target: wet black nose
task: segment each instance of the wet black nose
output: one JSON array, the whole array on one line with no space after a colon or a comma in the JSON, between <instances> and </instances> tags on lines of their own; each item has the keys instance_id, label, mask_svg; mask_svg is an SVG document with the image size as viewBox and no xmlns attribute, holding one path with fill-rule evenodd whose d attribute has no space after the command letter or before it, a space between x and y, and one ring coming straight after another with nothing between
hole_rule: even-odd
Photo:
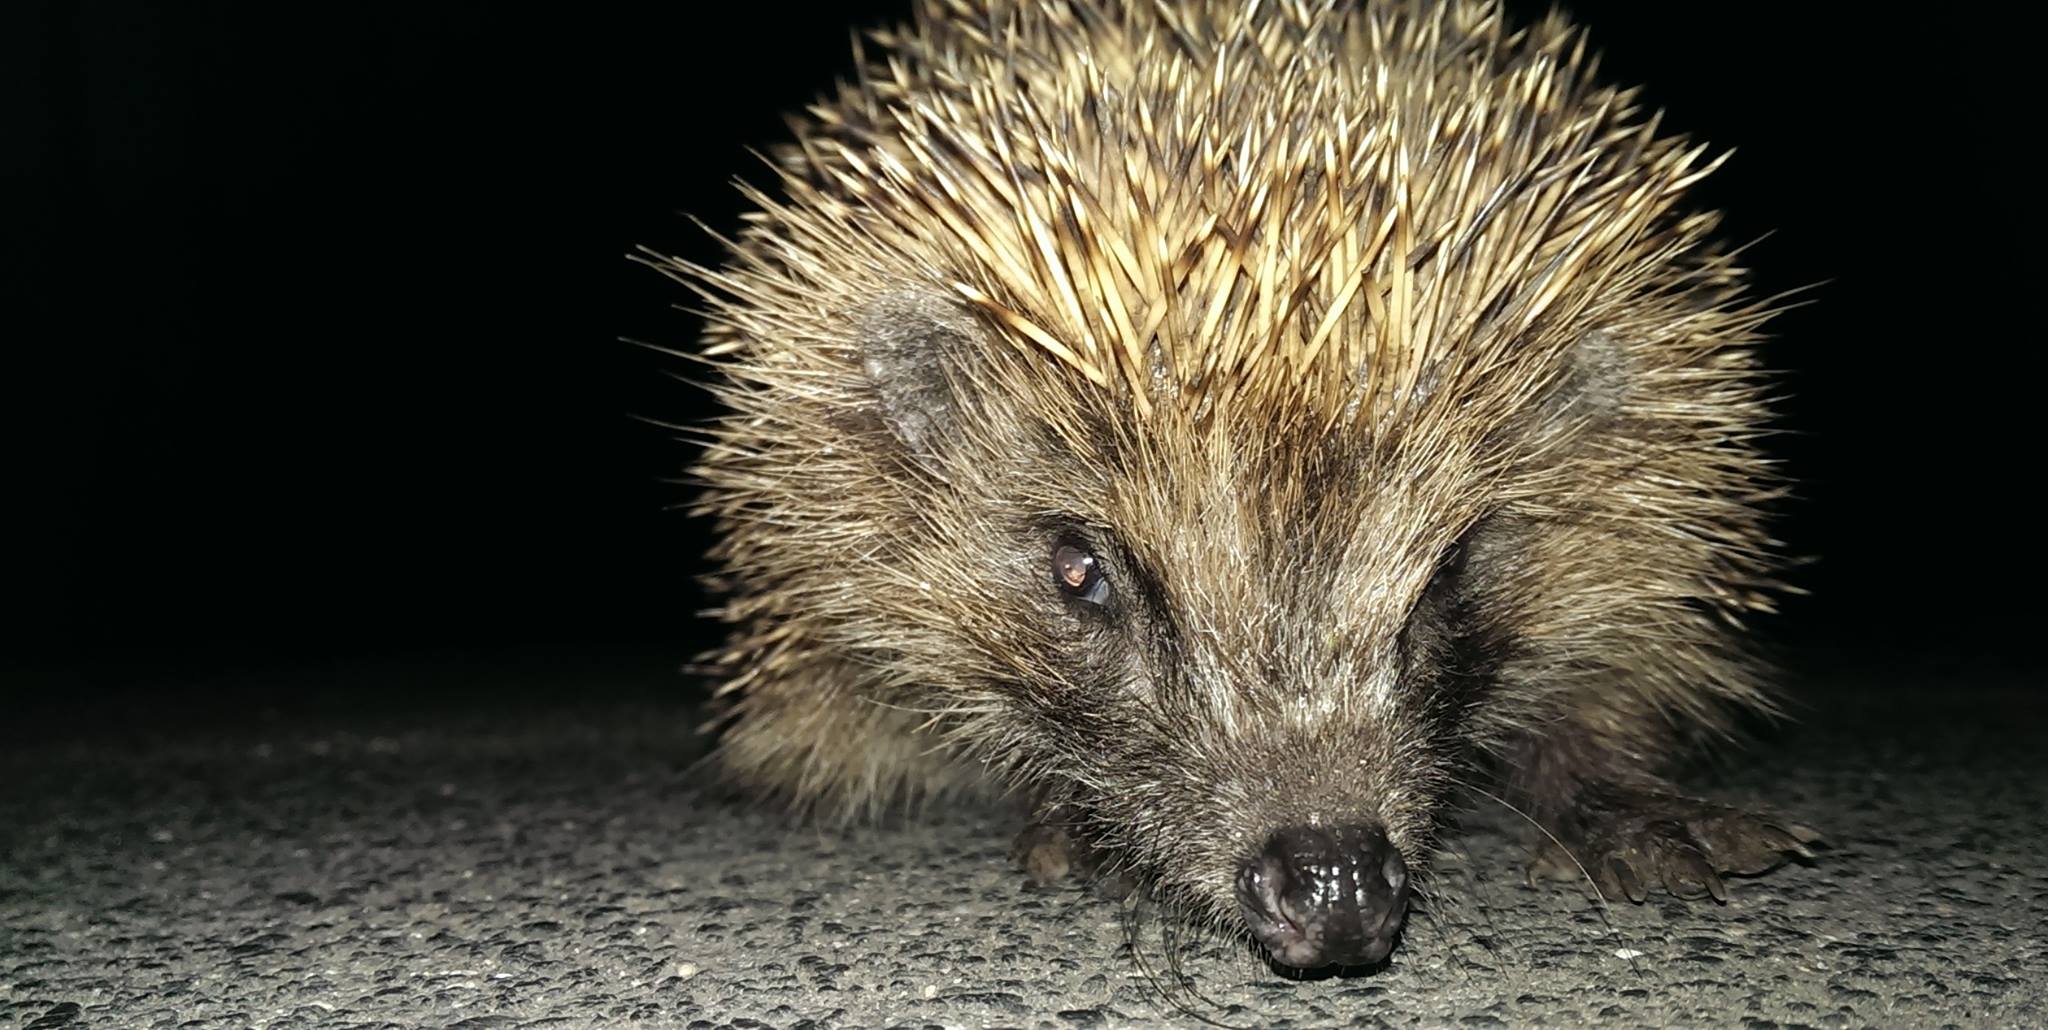
<instances>
[{"instance_id":1,"label":"wet black nose","mask_svg":"<svg viewBox=\"0 0 2048 1030\"><path fill-rule=\"evenodd\" d=\"M1403 858L1378 827L1361 825L1323 828L1304 826L1285 828L1271 835L1263 849L1240 867L1235 892L1251 932L1279 963L1300 968L1376 963L1390 952L1405 911L1409 880Z\"/></svg>"}]
</instances>

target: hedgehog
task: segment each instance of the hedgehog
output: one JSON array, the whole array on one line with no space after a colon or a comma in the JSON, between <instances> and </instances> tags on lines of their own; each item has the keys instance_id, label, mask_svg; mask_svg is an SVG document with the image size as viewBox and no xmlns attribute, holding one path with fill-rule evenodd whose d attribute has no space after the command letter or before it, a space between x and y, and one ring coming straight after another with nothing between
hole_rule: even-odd
<instances>
[{"instance_id":1,"label":"hedgehog","mask_svg":"<svg viewBox=\"0 0 2048 1030\"><path fill-rule=\"evenodd\" d=\"M1522 27L1483 0L923 0L910 20L855 42L858 73L796 119L767 188L740 184L751 210L717 268L642 252L700 296L713 389L728 413L707 425L694 473L717 534L709 580L730 639L714 654L716 763L728 781L816 818L854 819L996 793L1024 798L1029 814L1015 853L1032 881L1115 874L1193 924L1249 938L1283 969L1383 964L1449 819L1475 791L1507 801L1542 830L1531 875L1585 877L1606 897L1727 898L1723 880L1811 857L1809 827L1689 795L1669 778L1678 761L1731 743L1742 720L1779 709L1747 628L1787 588L1768 516L1789 488L1762 447L1773 399L1756 350L1772 313L1689 190L1726 156L1664 131L1634 91L1602 84L1583 32L1558 14Z\"/></svg>"}]
</instances>

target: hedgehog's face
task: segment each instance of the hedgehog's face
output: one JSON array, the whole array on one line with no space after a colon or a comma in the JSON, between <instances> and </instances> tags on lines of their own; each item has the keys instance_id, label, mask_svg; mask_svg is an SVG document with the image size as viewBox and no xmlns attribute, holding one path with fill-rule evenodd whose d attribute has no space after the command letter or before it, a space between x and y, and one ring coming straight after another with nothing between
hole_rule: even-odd
<instances>
[{"instance_id":1,"label":"hedgehog's face","mask_svg":"<svg viewBox=\"0 0 2048 1030\"><path fill-rule=\"evenodd\" d=\"M1392 945L1408 895L1408 869L1424 852L1469 730L1463 718L1486 689L1500 642L1488 638L1471 555L1494 533L1484 498L1446 468L1281 417L1241 414L1198 425L1165 414L1139 420L1112 394L1045 362L995 362L969 371L937 354L916 361L882 349L867 362L898 442L942 484L920 490L916 508L919 579L944 595L919 639L945 680L977 683L984 696L963 704L977 725L962 738L1015 751L992 755L1068 805L1083 833L1181 904L1220 924L1246 926L1281 962L1302 967L1379 961ZM893 336L923 347L968 327L905 308L890 317L922 329Z\"/></svg>"}]
</instances>

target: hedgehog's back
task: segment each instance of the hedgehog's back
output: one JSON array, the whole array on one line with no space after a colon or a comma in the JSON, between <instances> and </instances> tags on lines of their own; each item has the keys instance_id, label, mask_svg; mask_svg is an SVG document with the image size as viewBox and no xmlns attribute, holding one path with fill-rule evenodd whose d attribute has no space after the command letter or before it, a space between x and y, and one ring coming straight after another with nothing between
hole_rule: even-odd
<instances>
[{"instance_id":1,"label":"hedgehog's back","mask_svg":"<svg viewBox=\"0 0 2048 1030\"><path fill-rule=\"evenodd\" d=\"M1463 413L1522 405L1588 331L1680 310L1713 312L1729 270L1703 246L1712 218L1672 215L1673 200L1700 174L1699 151L1655 134L1624 93L1592 83L1581 36L1556 21L1508 33L1494 4L1257 4L933 3L910 29L876 34L882 48L783 156L789 198L771 201L751 236L753 265L717 277L745 302L722 308L728 321L745 322L759 310L846 308L911 276L977 306L1012 335L1147 411L1165 399L1203 410L1242 401L1376 423L1451 391Z\"/></svg>"}]
</instances>

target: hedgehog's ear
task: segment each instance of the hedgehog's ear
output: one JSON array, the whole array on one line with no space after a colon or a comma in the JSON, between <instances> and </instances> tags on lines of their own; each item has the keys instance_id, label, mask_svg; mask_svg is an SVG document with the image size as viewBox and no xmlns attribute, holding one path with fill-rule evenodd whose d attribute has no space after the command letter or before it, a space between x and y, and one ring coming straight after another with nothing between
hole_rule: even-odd
<instances>
[{"instance_id":1,"label":"hedgehog's ear","mask_svg":"<svg viewBox=\"0 0 2048 1030\"><path fill-rule=\"evenodd\" d=\"M957 433L963 400L961 392L969 370L964 365L983 343L984 332L971 313L946 299L925 294L903 294L880 297L861 313L856 322L861 360L884 423L913 455L929 458L942 440Z\"/></svg>"}]
</instances>

